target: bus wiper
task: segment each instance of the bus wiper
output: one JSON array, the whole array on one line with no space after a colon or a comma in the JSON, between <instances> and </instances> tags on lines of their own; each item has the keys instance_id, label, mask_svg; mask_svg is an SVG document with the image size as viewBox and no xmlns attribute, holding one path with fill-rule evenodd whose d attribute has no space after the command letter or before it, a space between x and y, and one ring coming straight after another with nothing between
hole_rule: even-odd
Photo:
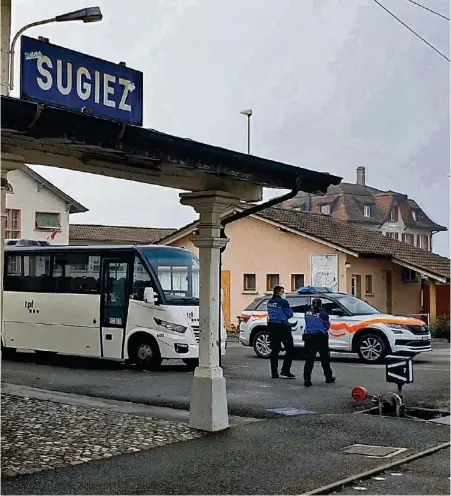
<instances>
[{"instance_id":1,"label":"bus wiper","mask_svg":"<svg viewBox=\"0 0 451 496\"><path fill-rule=\"evenodd\" d=\"M167 299L167 301L173 304L186 304L199 305L199 298L193 297L172 297Z\"/></svg>"}]
</instances>

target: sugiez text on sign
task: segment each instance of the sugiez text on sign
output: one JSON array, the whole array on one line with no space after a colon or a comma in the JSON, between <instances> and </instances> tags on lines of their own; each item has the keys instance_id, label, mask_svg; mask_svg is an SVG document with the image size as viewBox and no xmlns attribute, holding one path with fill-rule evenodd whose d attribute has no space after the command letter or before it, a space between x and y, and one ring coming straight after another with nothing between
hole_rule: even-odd
<instances>
[{"instance_id":1,"label":"sugiez text on sign","mask_svg":"<svg viewBox=\"0 0 451 496\"><path fill-rule=\"evenodd\" d=\"M63 107L77 111L82 111L98 116L117 120L137 125L142 125L143 96L143 73L122 65L109 62L42 41L22 36L21 53L21 98L42 103Z\"/></svg>"}]
</instances>

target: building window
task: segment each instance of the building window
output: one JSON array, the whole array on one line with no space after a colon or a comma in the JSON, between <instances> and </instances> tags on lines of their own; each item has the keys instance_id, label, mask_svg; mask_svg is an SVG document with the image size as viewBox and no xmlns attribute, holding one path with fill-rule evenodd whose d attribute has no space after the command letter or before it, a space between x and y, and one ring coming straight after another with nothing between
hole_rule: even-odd
<instances>
[{"instance_id":1,"label":"building window","mask_svg":"<svg viewBox=\"0 0 451 496\"><path fill-rule=\"evenodd\" d=\"M353 275L351 279L351 295L359 298L361 297L361 276L359 275Z\"/></svg>"},{"instance_id":2,"label":"building window","mask_svg":"<svg viewBox=\"0 0 451 496\"><path fill-rule=\"evenodd\" d=\"M385 235L389 238L399 240L399 233L395 232L386 232Z\"/></svg>"},{"instance_id":3,"label":"building window","mask_svg":"<svg viewBox=\"0 0 451 496\"><path fill-rule=\"evenodd\" d=\"M364 217L371 217L371 206L369 205L364 205Z\"/></svg>"},{"instance_id":4,"label":"building window","mask_svg":"<svg viewBox=\"0 0 451 496\"><path fill-rule=\"evenodd\" d=\"M52 213L36 212L35 221L35 228L41 230L46 230L50 229L55 230L61 230L60 215L57 213Z\"/></svg>"},{"instance_id":5,"label":"building window","mask_svg":"<svg viewBox=\"0 0 451 496\"><path fill-rule=\"evenodd\" d=\"M429 250L429 236L425 235L420 235L419 238L419 247L425 250Z\"/></svg>"},{"instance_id":6,"label":"building window","mask_svg":"<svg viewBox=\"0 0 451 496\"><path fill-rule=\"evenodd\" d=\"M412 218L415 222L416 221L418 220L417 211L413 210L411 211L412 217Z\"/></svg>"},{"instance_id":7,"label":"building window","mask_svg":"<svg viewBox=\"0 0 451 496\"><path fill-rule=\"evenodd\" d=\"M402 237L402 241L407 244L410 245L414 245L415 243L415 238L413 234L407 234L403 233Z\"/></svg>"},{"instance_id":8,"label":"building window","mask_svg":"<svg viewBox=\"0 0 451 496\"><path fill-rule=\"evenodd\" d=\"M269 291L273 291L274 287L279 285L279 274L267 274L266 279L266 290Z\"/></svg>"},{"instance_id":9,"label":"building window","mask_svg":"<svg viewBox=\"0 0 451 496\"><path fill-rule=\"evenodd\" d=\"M254 274L244 274L243 277L243 291L256 291L256 275Z\"/></svg>"},{"instance_id":10,"label":"building window","mask_svg":"<svg viewBox=\"0 0 451 496\"><path fill-rule=\"evenodd\" d=\"M390 210L389 218L389 222L397 222L398 220L398 208L399 207L395 206Z\"/></svg>"},{"instance_id":11,"label":"building window","mask_svg":"<svg viewBox=\"0 0 451 496\"><path fill-rule=\"evenodd\" d=\"M368 294L373 294L373 276L371 275L366 275L365 278L365 293Z\"/></svg>"},{"instance_id":12,"label":"building window","mask_svg":"<svg viewBox=\"0 0 451 496\"><path fill-rule=\"evenodd\" d=\"M300 288L304 286L304 274L292 274L291 277L291 291L295 291Z\"/></svg>"},{"instance_id":13,"label":"building window","mask_svg":"<svg viewBox=\"0 0 451 496\"><path fill-rule=\"evenodd\" d=\"M330 205L321 205L321 213L323 214L330 215L331 211L330 213Z\"/></svg>"},{"instance_id":14,"label":"building window","mask_svg":"<svg viewBox=\"0 0 451 496\"><path fill-rule=\"evenodd\" d=\"M21 211L18 209L6 209L6 224L5 239L19 239L21 236Z\"/></svg>"}]
</instances>

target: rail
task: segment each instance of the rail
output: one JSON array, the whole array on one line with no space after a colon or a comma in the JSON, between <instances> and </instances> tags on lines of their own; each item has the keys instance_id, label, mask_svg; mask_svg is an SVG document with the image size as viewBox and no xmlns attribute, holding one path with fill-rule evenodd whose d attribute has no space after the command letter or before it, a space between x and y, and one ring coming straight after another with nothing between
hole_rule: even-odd
<instances>
[{"instance_id":1,"label":"rail","mask_svg":"<svg viewBox=\"0 0 451 496\"><path fill-rule=\"evenodd\" d=\"M430 314L428 313L417 313L415 314L399 314L399 316L412 317L419 318L417 319L425 321L428 327L429 327L430 323Z\"/></svg>"}]
</instances>

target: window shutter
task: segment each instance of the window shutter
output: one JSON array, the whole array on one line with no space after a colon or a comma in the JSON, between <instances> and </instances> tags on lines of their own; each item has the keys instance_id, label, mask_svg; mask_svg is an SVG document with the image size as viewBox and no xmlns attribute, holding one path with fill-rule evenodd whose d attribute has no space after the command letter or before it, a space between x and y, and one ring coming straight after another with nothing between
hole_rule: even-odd
<instances>
[{"instance_id":1,"label":"window shutter","mask_svg":"<svg viewBox=\"0 0 451 496\"><path fill-rule=\"evenodd\" d=\"M59 214L55 213L48 213L36 212L36 217L35 224L37 229L60 229L61 227L59 218Z\"/></svg>"}]
</instances>

